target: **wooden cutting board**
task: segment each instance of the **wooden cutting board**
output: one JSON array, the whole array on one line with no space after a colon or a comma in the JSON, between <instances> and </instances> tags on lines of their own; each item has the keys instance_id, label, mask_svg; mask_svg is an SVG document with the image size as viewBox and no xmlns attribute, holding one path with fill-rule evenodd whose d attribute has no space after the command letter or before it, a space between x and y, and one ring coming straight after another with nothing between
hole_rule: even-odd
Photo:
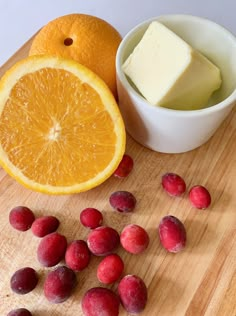
<instances>
[{"instance_id":1,"label":"wooden cutting board","mask_svg":"<svg viewBox=\"0 0 236 316\"><path fill-rule=\"evenodd\" d=\"M142 315L149 316L236 316L236 165L236 113L234 109L212 139L200 148L184 154L161 154L142 147L128 136L126 152L133 157L135 164L134 169L128 178L122 180L112 177L98 187L85 193L66 196L50 196L30 191L19 184L6 174L4 170L0 169L0 315L6 315L12 308L23 307L29 308L34 316L82 316L80 301L86 290L99 284L96 278L96 267L101 258L93 257L88 268L77 274L78 286L69 300L61 304L55 305L48 303L43 294L43 284L45 276L49 269L42 268L36 259L36 250L40 239L33 236L30 230L24 233L14 230L8 223L9 210L18 205L24 205L32 208L37 216L51 214L57 216L61 222L59 232L66 235L69 241L76 239L86 239L88 231L79 224L79 212L86 207L96 207L104 213L104 224L112 226L120 232L126 224L135 223L145 227L150 236L150 246L142 255L130 255L119 247L118 251L125 263L125 274L135 274L143 278L148 288L148 303ZM202 211L193 208L190 204L187 194L180 198L172 198L165 193L160 185L161 177L165 172L174 172L183 176L189 188L197 184L205 185L211 193L213 202L209 209ZM184 222L187 232L187 247L183 252L176 254L169 253L162 248L158 239L157 228L161 218L168 214L174 215ZM16 270L26 266L31 266L37 270L40 278L39 284L34 291L23 296L12 293L9 284L10 277ZM120 214L112 210L108 200L111 193L117 190L128 190L137 197L137 206L133 214ZM0 69L0 76L14 63L27 55L31 39ZM121 306L119 315L127 315ZM118 284L109 287L115 290Z\"/></svg>"}]
</instances>

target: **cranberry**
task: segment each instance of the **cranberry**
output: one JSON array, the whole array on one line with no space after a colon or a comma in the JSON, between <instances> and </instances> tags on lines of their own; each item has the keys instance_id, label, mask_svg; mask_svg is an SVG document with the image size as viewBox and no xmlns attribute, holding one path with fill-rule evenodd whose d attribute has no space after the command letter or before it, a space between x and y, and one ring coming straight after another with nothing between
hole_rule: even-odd
<instances>
[{"instance_id":1,"label":"cranberry","mask_svg":"<svg viewBox=\"0 0 236 316\"><path fill-rule=\"evenodd\" d=\"M19 309L15 309L11 311L6 315L8 316L32 316L31 312L28 310L24 308L17 308Z\"/></svg>"},{"instance_id":2,"label":"cranberry","mask_svg":"<svg viewBox=\"0 0 236 316\"><path fill-rule=\"evenodd\" d=\"M176 253L184 249L186 242L186 231L184 226L182 222L177 218L171 215L163 217L159 225L159 235L161 243L165 249L169 251L170 252Z\"/></svg>"},{"instance_id":3,"label":"cranberry","mask_svg":"<svg viewBox=\"0 0 236 316\"><path fill-rule=\"evenodd\" d=\"M38 277L36 272L33 268L27 267L26 267L16 271L11 278L10 282L11 288L15 293L20 294L26 294L32 291L36 286L38 282Z\"/></svg>"},{"instance_id":4,"label":"cranberry","mask_svg":"<svg viewBox=\"0 0 236 316\"><path fill-rule=\"evenodd\" d=\"M38 218L33 222L33 223L31 228L34 235L38 237L43 237L57 230L58 227L60 223L58 219L56 217L52 216L43 216Z\"/></svg>"},{"instance_id":5,"label":"cranberry","mask_svg":"<svg viewBox=\"0 0 236 316\"><path fill-rule=\"evenodd\" d=\"M124 178L128 176L132 170L133 168L133 160L129 155L125 154L124 155L119 165L114 173L114 177L115 176L119 178Z\"/></svg>"},{"instance_id":6,"label":"cranberry","mask_svg":"<svg viewBox=\"0 0 236 316\"><path fill-rule=\"evenodd\" d=\"M102 213L98 210L94 208L87 208L83 210L82 209L80 216L80 222L81 222L83 226L93 229L98 227L101 226L101 225L103 221L103 217Z\"/></svg>"},{"instance_id":7,"label":"cranberry","mask_svg":"<svg viewBox=\"0 0 236 316\"><path fill-rule=\"evenodd\" d=\"M61 303L67 300L70 296L73 290L77 283L75 272L70 269L64 266L60 266L49 272L46 278L44 285L44 294L47 299L52 303Z\"/></svg>"},{"instance_id":8,"label":"cranberry","mask_svg":"<svg viewBox=\"0 0 236 316\"><path fill-rule=\"evenodd\" d=\"M118 316L119 314L119 304L120 306L119 298L114 292L109 289L101 287L96 287L88 290L83 297L82 302L81 301L83 314L86 316Z\"/></svg>"},{"instance_id":9,"label":"cranberry","mask_svg":"<svg viewBox=\"0 0 236 316\"><path fill-rule=\"evenodd\" d=\"M10 211L9 217L9 221L12 227L20 231L25 231L29 229L30 229L31 226L35 219L34 213L28 208L24 206L17 206Z\"/></svg>"},{"instance_id":10,"label":"cranberry","mask_svg":"<svg viewBox=\"0 0 236 316\"><path fill-rule=\"evenodd\" d=\"M111 206L116 210L120 212L132 212L135 207L136 203L136 199L133 195L133 194L127 191L117 191L113 193L112 193L109 199Z\"/></svg>"},{"instance_id":11,"label":"cranberry","mask_svg":"<svg viewBox=\"0 0 236 316\"><path fill-rule=\"evenodd\" d=\"M143 311L146 305L147 301L147 289L145 284L142 279L135 275L126 275L120 282L118 286L118 291L120 298L121 302L123 306L127 312L133 314L137 314Z\"/></svg>"},{"instance_id":12,"label":"cranberry","mask_svg":"<svg viewBox=\"0 0 236 316\"><path fill-rule=\"evenodd\" d=\"M121 233L120 240L121 244L125 250L133 254L138 254L142 252L148 247L149 243L149 237L146 231L140 226L132 224L130 224L125 227Z\"/></svg>"},{"instance_id":13,"label":"cranberry","mask_svg":"<svg viewBox=\"0 0 236 316\"><path fill-rule=\"evenodd\" d=\"M114 229L110 227L105 226L101 226L91 231L88 236L87 241L88 246L90 251L95 255L100 256L104 256L110 254L114 249L118 247L120 240L118 232Z\"/></svg>"},{"instance_id":14,"label":"cranberry","mask_svg":"<svg viewBox=\"0 0 236 316\"><path fill-rule=\"evenodd\" d=\"M80 271L84 269L88 266L90 259L90 252L89 250L86 242L82 240L74 240L68 247L65 254L65 261L68 267L75 271Z\"/></svg>"},{"instance_id":15,"label":"cranberry","mask_svg":"<svg viewBox=\"0 0 236 316\"><path fill-rule=\"evenodd\" d=\"M191 188L189 194L189 198L193 206L199 209L205 209L209 207L211 203L211 197L209 192L205 187L200 185L196 185Z\"/></svg>"},{"instance_id":16,"label":"cranberry","mask_svg":"<svg viewBox=\"0 0 236 316\"><path fill-rule=\"evenodd\" d=\"M99 281L105 284L110 284L118 280L120 277L124 269L124 265L123 261L118 254L111 254L106 257L102 260L98 266L97 271L97 276Z\"/></svg>"},{"instance_id":17,"label":"cranberry","mask_svg":"<svg viewBox=\"0 0 236 316\"><path fill-rule=\"evenodd\" d=\"M45 236L40 242L38 247L37 252L38 259L41 264L46 267L51 267L59 263L64 257L66 250L67 246L67 242L66 237L56 232L55 232Z\"/></svg>"},{"instance_id":18,"label":"cranberry","mask_svg":"<svg viewBox=\"0 0 236 316\"><path fill-rule=\"evenodd\" d=\"M174 196L179 196L183 194L186 190L186 186L185 182L182 177L174 173L167 173L162 176L162 185L164 189L169 195Z\"/></svg>"}]
</instances>

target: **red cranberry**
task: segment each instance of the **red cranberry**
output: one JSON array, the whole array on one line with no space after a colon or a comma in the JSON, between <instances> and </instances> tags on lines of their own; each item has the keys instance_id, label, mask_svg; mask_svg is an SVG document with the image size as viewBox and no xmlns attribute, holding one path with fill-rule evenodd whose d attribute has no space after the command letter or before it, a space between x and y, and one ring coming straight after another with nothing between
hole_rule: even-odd
<instances>
[{"instance_id":1,"label":"red cranberry","mask_svg":"<svg viewBox=\"0 0 236 316\"><path fill-rule=\"evenodd\" d=\"M209 207L211 203L211 197L209 192L205 187L200 185L196 185L191 188L189 194L189 198L193 206L199 209L205 209Z\"/></svg>"},{"instance_id":2,"label":"red cranberry","mask_svg":"<svg viewBox=\"0 0 236 316\"><path fill-rule=\"evenodd\" d=\"M124 269L124 265L123 261L118 254L111 254L106 257L102 260L98 266L97 271L97 276L99 281L105 284L110 284L118 280L120 277Z\"/></svg>"},{"instance_id":3,"label":"red cranberry","mask_svg":"<svg viewBox=\"0 0 236 316\"><path fill-rule=\"evenodd\" d=\"M162 185L164 189L169 195L174 196L179 196L183 194L186 190L186 186L185 182L182 177L174 173L167 173L162 176Z\"/></svg>"},{"instance_id":4,"label":"red cranberry","mask_svg":"<svg viewBox=\"0 0 236 316\"><path fill-rule=\"evenodd\" d=\"M74 240L68 247L65 254L65 261L68 267L75 271L80 271L84 269L88 266L90 259L90 252L89 250L86 242L82 240Z\"/></svg>"},{"instance_id":5,"label":"red cranberry","mask_svg":"<svg viewBox=\"0 0 236 316\"><path fill-rule=\"evenodd\" d=\"M8 316L32 316L31 312L28 310L24 308L17 308L19 309L15 309L11 311L6 315Z\"/></svg>"},{"instance_id":6,"label":"red cranberry","mask_svg":"<svg viewBox=\"0 0 236 316\"><path fill-rule=\"evenodd\" d=\"M110 227L105 226L101 226L91 231L88 236L87 241L88 246L90 251L95 255L100 256L104 256L110 254L114 249L118 247L120 240L120 238L118 232L114 229Z\"/></svg>"},{"instance_id":7,"label":"red cranberry","mask_svg":"<svg viewBox=\"0 0 236 316\"><path fill-rule=\"evenodd\" d=\"M57 230L58 227L60 223L58 219L56 217L52 216L43 216L38 218L33 222L33 223L31 228L34 235L38 237L43 237Z\"/></svg>"},{"instance_id":8,"label":"red cranberry","mask_svg":"<svg viewBox=\"0 0 236 316\"><path fill-rule=\"evenodd\" d=\"M80 214L80 221L83 226L93 229L98 227L101 226L101 225L103 221L103 217L102 213L98 210L94 208L87 208L83 210L82 210Z\"/></svg>"},{"instance_id":9,"label":"red cranberry","mask_svg":"<svg viewBox=\"0 0 236 316\"><path fill-rule=\"evenodd\" d=\"M28 208L24 206L17 206L10 211L9 217L9 221L12 227L20 231L27 231L31 226L35 219L34 213Z\"/></svg>"},{"instance_id":10,"label":"red cranberry","mask_svg":"<svg viewBox=\"0 0 236 316\"><path fill-rule=\"evenodd\" d=\"M27 267L26 267L16 271L11 278L10 282L11 288L15 293L20 294L26 294L32 291L36 286L38 282L38 277L36 272L33 268Z\"/></svg>"},{"instance_id":11,"label":"red cranberry","mask_svg":"<svg viewBox=\"0 0 236 316\"><path fill-rule=\"evenodd\" d=\"M60 266L49 272L46 278L44 285L44 294L47 299L52 303L61 303L67 300L70 296L73 290L77 283L76 276L76 274L70 269L64 266Z\"/></svg>"},{"instance_id":12,"label":"red cranberry","mask_svg":"<svg viewBox=\"0 0 236 316\"><path fill-rule=\"evenodd\" d=\"M164 248L170 252L176 253L184 249L186 242L186 232L185 228L183 224L179 219L175 217L170 215L171 216L167 216L163 217L159 225L159 235L161 243Z\"/></svg>"},{"instance_id":13,"label":"red cranberry","mask_svg":"<svg viewBox=\"0 0 236 316\"><path fill-rule=\"evenodd\" d=\"M148 247L149 243L149 237L147 233L142 227L138 225L130 224L125 227L121 233L120 240L121 244L125 250L133 254L138 254L142 252Z\"/></svg>"},{"instance_id":14,"label":"red cranberry","mask_svg":"<svg viewBox=\"0 0 236 316\"><path fill-rule=\"evenodd\" d=\"M59 263L64 257L66 250L67 246L67 242L66 237L56 232L55 232L45 236L40 242L38 247L37 252L38 259L41 264L46 267L51 267Z\"/></svg>"},{"instance_id":15,"label":"red cranberry","mask_svg":"<svg viewBox=\"0 0 236 316\"><path fill-rule=\"evenodd\" d=\"M136 199L133 195L132 193L125 191L117 191L113 193L112 193L109 199L111 206L116 210L120 212L132 212L135 207L136 203Z\"/></svg>"},{"instance_id":16,"label":"red cranberry","mask_svg":"<svg viewBox=\"0 0 236 316\"><path fill-rule=\"evenodd\" d=\"M119 304L120 306L119 298L114 292L109 289L101 287L96 287L88 290L84 295L81 302L83 314L86 316L118 316L119 314Z\"/></svg>"},{"instance_id":17,"label":"red cranberry","mask_svg":"<svg viewBox=\"0 0 236 316\"><path fill-rule=\"evenodd\" d=\"M128 176L132 170L133 168L133 160L129 155L125 154L122 159L119 165L114 173L114 177L115 176L119 178L124 178Z\"/></svg>"},{"instance_id":18,"label":"red cranberry","mask_svg":"<svg viewBox=\"0 0 236 316\"><path fill-rule=\"evenodd\" d=\"M143 311L146 305L147 301L147 289L145 284L142 279L135 275L126 275L120 282L118 286L118 291L121 301L122 304L126 311L131 314L137 314Z\"/></svg>"}]
</instances>

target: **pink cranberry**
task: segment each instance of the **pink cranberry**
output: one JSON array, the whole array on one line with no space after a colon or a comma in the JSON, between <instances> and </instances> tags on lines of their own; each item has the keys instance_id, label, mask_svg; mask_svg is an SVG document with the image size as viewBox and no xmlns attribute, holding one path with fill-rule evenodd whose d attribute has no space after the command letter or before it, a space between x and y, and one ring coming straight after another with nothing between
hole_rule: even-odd
<instances>
[{"instance_id":1,"label":"pink cranberry","mask_svg":"<svg viewBox=\"0 0 236 316\"><path fill-rule=\"evenodd\" d=\"M96 287L88 290L84 295L81 303L82 307L83 315L88 316L118 316L119 314L119 307L120 303L119 298L114 292L109 289L101 287Z\"/></svg>"},{"instance_id":2,"label":"pink cranberry","mask_svg":"<svg viewBox=\"0 0 236 316\"><path fill-rule=\"evenodd\" d=\"M123 261L118 254L111 254L106 257L102 260L98 266L97 271L97 276L99 281L105 284L110 284L118 280L120 277L124 269L124 265Z\"/></svg>"},{"instance_id":3,"label":"pink cranberry","mask_svg":"<svg viewBox=\"0 0 236 316\"><path fill-rule=\"evenodd\" d=\"M167 193L172 196L179 196L183 194L186 190L186 185L184 180L178 175L174 173L167 173L162 176L162 186Z\"/></svg>"},{"instance_id":4,"label":"pink cranberry","mask_svg":"<svg viewBox=\"0 0 236 316\"><path fill-rule=\"evenodd\" d=\"M121 233L120 240L121 244L125 250L133 254L138 254L142 252L148 247L149 243L149 237L146 231L140 226L134 224L130 224L125 227Z\"/></svg>"},{"instance_id":5,"label":"pink cranberry","mask_svg":"<svg viewBox=\"0 0 236 316\"><path fill-rule=\"evenodd\" d=\"M33 223L31 228L34 235L38 237L43 237L57 230L58 227L60 223L58 219L56 217L52 216L43 216L38 218L33 222Z\"/></svg>"},{"instance_id":6,"label":"pink cranberry","mask_svg":"<svg viewBox=\"0 0 236 316\"><path fill-rule=\"evenodd\" d=\"M118 232L114 229L110 227L105 226L101 226L91 231L88 236L87 241L88 247L91 252L95 255L100 256L104 256L110 254L114 249L118 247L120 240L120 238Z\"/></svg>"},{"instance_id":7,"label":"pink cranberry","mask_svg":"<svg viewBox=\"0 0 236 316\"><path fill-rule=\"evenodd\" d=\"M82 240L76 240L72 242L71 242L69 246L67 248L65 255L65 261L68 267L73 270L76 271L80 271L84 269L88 266L90 259L90 252L89 250L86 242Z\"/></svg>"},{"instance_id":8,"label":"pink cranberry","mask_svg":"<svg viewBox=\"0 0 236 316\"><path fill-rule=\"evenodd\" d=\"M131 314L137 314L143 311L146 305L147 301L147 289L145 284L142 279L135 275L126 275L120 282L118 286L118 291L120 298L122 304L126 311Z\"/></svg>"},{"instance_id":9,"label":"pink cranberry","mask_svg":"<svg viewBox=\"0 0 236 316\"><path fill-rule=\"evenodd\" d=\"M176 253L180 251L185 248L186 242L186 232L185 228L183 224L179 219L175 217L170 215L171 216L167 216L163 217L159 225L159 235L161 243L164 248L170 252Z\"/></svg>"},{"instance_id":10,"label":"pink cranberry","mask_svg":"<svg viewBox=\"0 0 236 316\"><path fill-rule=\"evenodd\" d=\"M133 168L133 160L129 155L125 154L124 155L119 165L114 173L114 177L115 176L119 178L124 178L128 176L132 170Z\"/></svg>"},{"instance_id":11,"label":"pink cranberry","mask_svg":"<svg viewBox=\"0 0 236 316\"><path fill-rule=\"evenodd\" d=\"M80 214L80 221L83 226L93 229L98 227L101 226L101 225L103 221L103 217L102 213L98 210L94 208L87 208L83 210L82 210Z\"/></svg>"},{"instance_id":12,"label":"pink cranberry","mask_svg":"<svg viewBox=\"0 0 236 316\"><path fill-rule=\"evenodd\" d=\"M196 185L191 188L189 194L189 198L193 206L199 209L205 209L209 207L211 203L211 197L209 192L205 187L200 185Z\"/></svg>"},{"instance_id":13,"label":"pink cranberry","mask_svg":"<svg viewBox=\"0 0 236 316\"><path fill-rule=\"evenodd\" d=\"M116 210L120 212L132 212L135 207L136 203L136 199L133 194L127 191L117 191L113 193L112 193L109 199L109 201L112 207Z\"/></svg>"},{"instance_id":14,"label":"pink cranberry","mask_svg":"<svg viewBox=\"0 0 236 316\"><path fill-rule=\"evenodd\" d=\"M10 211L9 217L9 221L12 227L20 231L27 231L31 226L35 219L34 213L28 208L24 206L17 206Z\"/></svg>"}]
</instances>

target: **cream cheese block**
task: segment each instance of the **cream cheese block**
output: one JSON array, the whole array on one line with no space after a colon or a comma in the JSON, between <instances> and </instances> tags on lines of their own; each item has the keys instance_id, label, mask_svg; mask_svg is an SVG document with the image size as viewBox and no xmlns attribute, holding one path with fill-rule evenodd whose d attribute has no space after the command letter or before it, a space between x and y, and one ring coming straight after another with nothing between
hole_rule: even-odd
<instances>
[{"instance_id":1,"label":"cream cheese block","mask_svg":"<svg viewBox=\"0 0 236 316\"><path fill-rule=\"evenodd\" d=\"M139 91L148 102L154 105L175 109L191 110L205 107L212 93L220 87L221 83L221 78L220 71L215 65L199 52L193 48L168 28L159 22L153 21L149 26L142 38L128 58L127 58L122 67L124 72L131 80Z\"/></svg>"}]
</instances>

